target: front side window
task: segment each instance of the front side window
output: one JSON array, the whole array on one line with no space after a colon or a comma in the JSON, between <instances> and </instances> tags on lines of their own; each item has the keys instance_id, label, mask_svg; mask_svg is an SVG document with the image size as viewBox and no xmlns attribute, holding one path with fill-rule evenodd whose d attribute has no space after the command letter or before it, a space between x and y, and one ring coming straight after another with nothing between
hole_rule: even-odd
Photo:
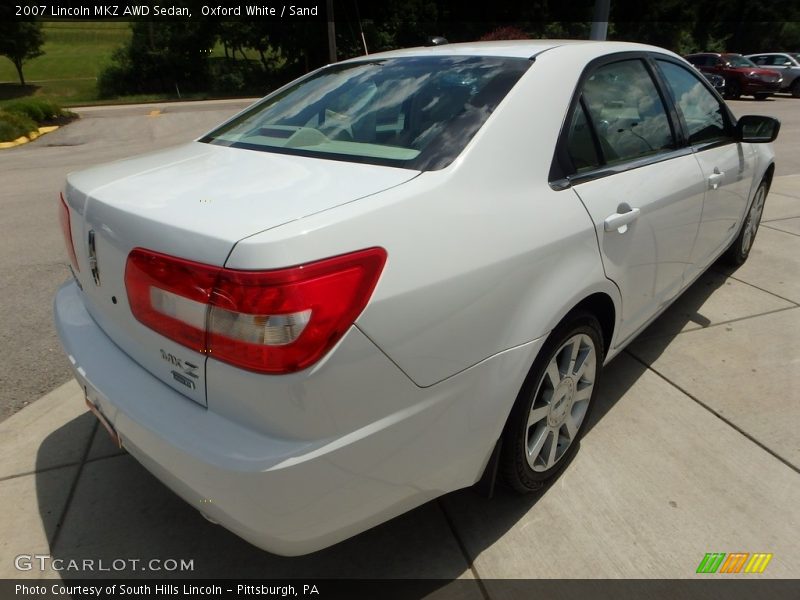
<instances>
[{"instance_id":1,"label":"front side window","mask_svg":"<svg viewBox=\"0 0 800 600\"><path fill-rule=\"evenodd\" d=\"M693 72L669 61L657 60L659 67L662 72L674 99L683 117L691 144L708 143L729 138L726 118L723 106Z\"/></svg>"},{"instance_id":2,"label":"front side window","mask_svg":"<svg viewBox=\"0 0 800 600\"><path fill-rule=\"evenodd\" d=\"M531 64L528 59L463 56L429 56L368 60L331 66L269 97L235 119L202 138L202 142L246 149L428 170L442 169L453 161Z\"/></svg>"},{"instance_id":3,"label":"front side window","mask_svg":"<svg viewBox=\"0 0 800 600\"><path fill-rule=\"evenodd\" d=\"M756 64L757 65L764 65L768 63L768 61L769 57L765 56L754 56L756 57L751 57L752 62Z\"/></svg>"},{"instance_id":4,"label":"front side window","mask_svg":"<svg viewBox=\"0 0 800 600\"><path fill-rule=\"evenodd\" d=\"M649 73L641 60L626 60L598 68L585 82L582 95L590 119L594 126L605 163L613 164L649 156L675 147L673 136L663 102Z\"/></svg>"}]
</instances>

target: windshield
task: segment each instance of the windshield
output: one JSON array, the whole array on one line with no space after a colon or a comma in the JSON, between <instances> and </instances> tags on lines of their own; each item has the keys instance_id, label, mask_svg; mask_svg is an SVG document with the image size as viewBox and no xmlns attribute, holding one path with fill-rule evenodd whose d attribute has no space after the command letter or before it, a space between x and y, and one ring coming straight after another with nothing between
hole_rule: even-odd
<instances>
[{"instance_id":1,"label":"windshield","mask_svg":"<svg viewBox=\"0 0 800 600\"><path fill-rule=\"evenodd\" d=\"M736 55L728 55L723 58L733 67L757 67L754 63L748 59L742 56Z\"/></svg>"},{"instance_id":2,"label":"windshield","mask_svg":"<svg viewBox=\"0 0 800 600\"><path fill-rule=\"evenodd\" d=\"M202 142L246 149L428 170L441 169L452 162L530 65L529 59L514 58L437 56L367 60L330 66L265 99L235 119L202 138Z\"/></svg>"}]
</instances>

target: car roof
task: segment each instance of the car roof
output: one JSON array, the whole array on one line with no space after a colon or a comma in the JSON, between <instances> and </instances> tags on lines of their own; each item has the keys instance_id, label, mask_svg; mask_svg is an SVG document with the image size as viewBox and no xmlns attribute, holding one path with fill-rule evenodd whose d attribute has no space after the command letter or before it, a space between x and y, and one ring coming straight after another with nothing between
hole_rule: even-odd
<instances>
[{"instance_id":1,"label":"car roof","mask_svg":"<svg viewBox=\"0 0 800 600\"><path fill-rule=\"evenodd\" d=\"M586 45L595 45L597 56L610 53L635 50L646 51L655 51L672 54L669 50L643 44L624 42L565 39L537 39L533 40L513 40L478 42L450 43L441 45L409 48L394 50L357 57L342 62L358 61L367 58L394 58L418 56L481 56L531 58L546 51L551 51L563 46Z\"/></svg>"},{"instance_id":2,"label":"car roof","mask_svg":"<svg viewBox=\"0 0 800 600\"><path fill-rule=\"evenodd\" d=\"M743 56L742 54L733 52L725 52L721 53L713 52L701 52L699 53L694 53L686 55L687 57L710 56L718 57L735 56Z\"/></svg>"}]
</instances>

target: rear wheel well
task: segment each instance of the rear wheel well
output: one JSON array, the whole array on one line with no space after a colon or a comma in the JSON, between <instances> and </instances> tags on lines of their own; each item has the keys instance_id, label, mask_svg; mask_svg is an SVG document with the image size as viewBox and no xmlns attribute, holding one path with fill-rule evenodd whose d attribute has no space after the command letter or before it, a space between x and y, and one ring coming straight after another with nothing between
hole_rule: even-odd
<instances>
[{"instance_id":1,"label":"rear wheel well","mask_svg":"<svg viewBox=\"0 0 800 600\"><path fill-rule=\"evenodd\" d=\"M614 303L610 296L602 292L598 292L586 297L569 311L553 329L555 331L563 323L569 320L577 313L591 313L599 322L603 339L604 357L608 354L614 330L616 313ZM478 490L490 499L493 495L501 459L503 435L497 441L481 476L476 485ZM513 413L506 418L506 427Z\"/></svg>"},{"instance_id":2,"label":"rear wheel well","mask_svg":"<svg viewBox=\"0 0 800 600\"><path fill-rule=\"evenodd\" d=\"M589 296L576 305L562 321L568 319L571 314L577 311L586 311L592 314L596 317L600 324L603 336L604 355L608 355L615 325L615 309L613 301L609 295L599 292Z\"/></svg>"},{"instance_id":3,"label":"rear wheel well","mask_svg":"<svg viewBox=\"0 0 800 600\"><path fill-rule=\"evenodd\" d=\"M767 169L764 175L763 179L767 184L767 189L770 189L775 169L775 163L771 163Z\"/></svg>"}]
</instances>

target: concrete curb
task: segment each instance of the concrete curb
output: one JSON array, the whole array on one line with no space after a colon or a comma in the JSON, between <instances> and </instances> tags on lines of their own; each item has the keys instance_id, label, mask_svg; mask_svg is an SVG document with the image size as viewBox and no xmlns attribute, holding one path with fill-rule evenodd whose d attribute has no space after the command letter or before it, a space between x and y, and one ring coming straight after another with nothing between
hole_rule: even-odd
<instances>
[{"instance_id":1,"label":"concrete curb","mask_svg":"<svg viewBox=\"0 0 800 600\"><path fill-rule=\"evenodd\" d=\"M0 142L0 149L13 148L30 142L45 134L49 133L56 130L61 126L51 126L39 127L37 131L32 131L26 136L22 136L12 141L6 142Z\"/></svg>"}]
</instances>

